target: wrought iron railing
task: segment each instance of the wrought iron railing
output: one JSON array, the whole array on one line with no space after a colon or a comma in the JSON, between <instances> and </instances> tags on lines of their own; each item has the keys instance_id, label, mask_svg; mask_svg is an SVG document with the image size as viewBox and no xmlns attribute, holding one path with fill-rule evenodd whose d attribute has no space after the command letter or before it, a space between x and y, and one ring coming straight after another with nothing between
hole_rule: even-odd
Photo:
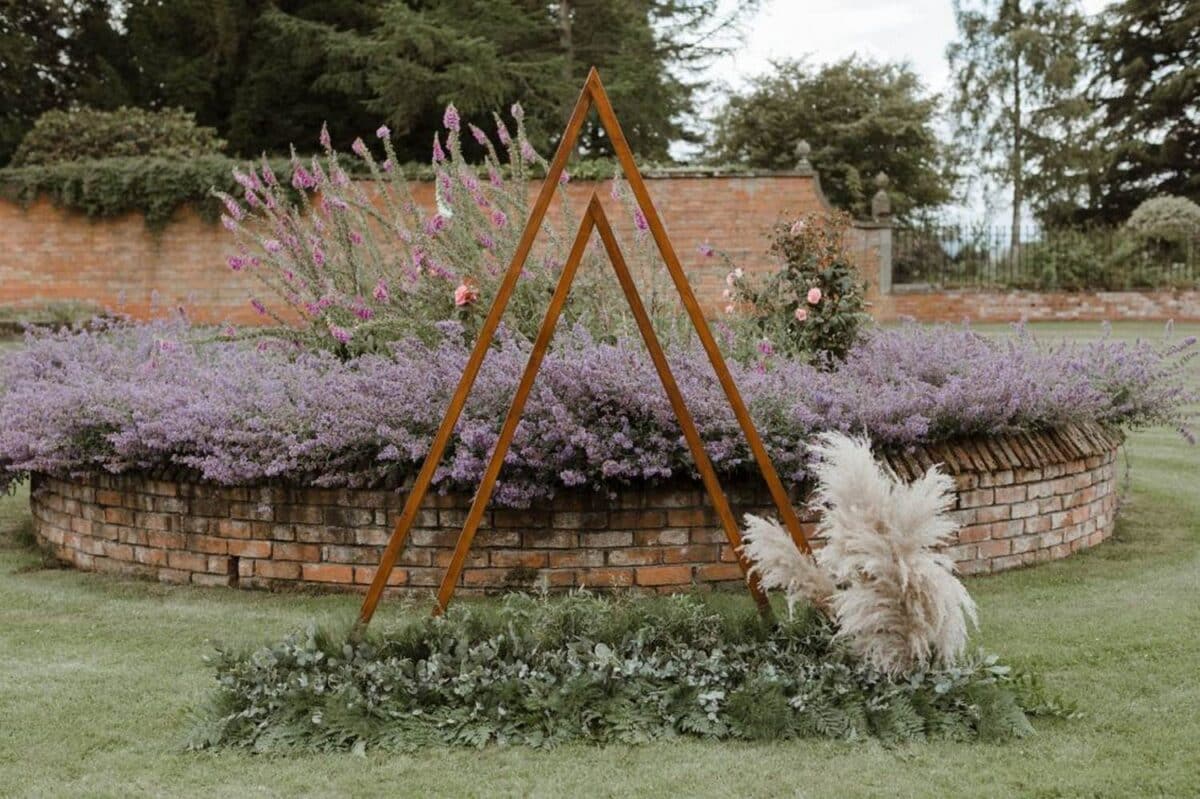
<instances>
[{"instance_id":1,"label":"wrought iron railing","mask_svg":"<svg viewBox=\"0 0 1200 799\"><path fill-rule=\"evenodd\" d=\"M1096 228L1048 230L1032 226L1020 229L1014 246L1011 227L979 225L934 225L896 228L893 241L893 283L900 287L922 286L948 288L995 287L1045 290L1122 289L1145 289L1195 287L1200 285L1200 241L1196 237L1165 240L1135 236L1118 228Z\"/></svg>"}]
</instances>

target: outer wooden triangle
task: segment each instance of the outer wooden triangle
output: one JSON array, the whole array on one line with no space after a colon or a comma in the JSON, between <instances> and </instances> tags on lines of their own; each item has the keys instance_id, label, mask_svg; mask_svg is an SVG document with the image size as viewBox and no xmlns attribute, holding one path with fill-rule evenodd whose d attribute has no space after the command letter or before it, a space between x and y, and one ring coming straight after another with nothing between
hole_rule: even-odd
<instances>
[{"instance_id":1,"label":"outer wooden triangle","mask_svg":"<svg viewBox=\"0 0 1200 799\"><path fill-rule=\"evenodd\" d=\"M541 225L569 156L575 147L587 112L594 106L684 306L739 423L783 521L801 552L811 551L789 499L709 329L640 174L598 74L593 67L577 101L511 261L457 387L382 556L360 612L359 627L369 624L476 378ZM435 614L444 610L451 599L535 379L592 232L598 231L688 444L707 491L731 545L738 548L741 541L737 523L656 336L608 220L598 199L593 193L510 407L439 590ZM750 574L750 590L763 613L769 613L768 602L755 576ZM748 573L749 563L741 559L742 570Z\"/></svg>"}]
</instances>

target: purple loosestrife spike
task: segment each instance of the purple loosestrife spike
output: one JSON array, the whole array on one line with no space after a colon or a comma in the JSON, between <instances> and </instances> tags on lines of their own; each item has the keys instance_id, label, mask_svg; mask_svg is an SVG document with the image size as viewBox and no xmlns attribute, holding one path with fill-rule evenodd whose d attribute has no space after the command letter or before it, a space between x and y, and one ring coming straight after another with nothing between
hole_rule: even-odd
<instances>
[{"instance_id":1,"label":"purple loosestrife spike","mask_svg":"<svg viewBox=\"0 0 1200 799\"><path fill-rule=\"evenodd\" d=\"M439 134L435 132L433 147L433 163L443 163L446 159L446 155L441 144Z\"/></svg>"},{"instance_id":2,"label":"purple loosestrife spike","mask_svg":"<svg viewBox=\"0 0 1200 799\"><path fill-rule=\"evenodd\" d=\"M447 129L456 132L460 130L461 123L459 115L455 106L451 102L445 109L443 119L443 126Z\"/></svg>"},{"instance_id":3,"label":"purple loosestrife spike","mask_svg":"<svg viewBox=\"0 0 1200 799\"><path fill-rule=\"evenodd\" d=\"M344 328L334 324L329 324L329 330L331 335L334 339L343 344L348 344L352 337L352 334Z\"/></svg>"},{"instance_id":4,"label":"purple loosestrife spike","mask_svg":"<svg viewBox=\"0 0 1200 799\"><path fill-rule=\"evenodd\" d=\"M486 145L488 141L486 134L482 129L473 124L468 124L469 130L476 142L481 145Z\"/></svg>"},{"instance_id":5,"label":"purple loosestrife spike","mask_svg":"<svg viewBox=\"0 0 1200 799\"><path fill-rule=\"evenodd\" d=\"M498 138L502 145L506 147L511 144L511 135L507 127L502 121L497 121L497 128Z\"/></svg>"},{"instance_id":6,"label":"purple loosestrife spike","mask_svg":"<svg viewBox=\"0 0 1200 799\"><path fill-rule=\"evenodd\" d=\"M297 164L294 169L291 183L294 188L302 191L310 188L315 185L315 180L311 174L305 169L303 165Z\"/></svg>"},{"instance_id":7,"label":"purple loosestrife spike","mask_svg":"<svg viewBox=\"0 0 1200 799\"><path fill-rule=\"evenodd\" d=\"M382 168L385 173L389 173L393 171L394 165L392 159L388 158L381 164Z\"/></svg>"},{"instance_id":8,"label":"purple loosestrife spike","mask_svg":"<svg viewBox=\"0 0 1200 799\"><path fill-rule=\"evenodd\" d=\"M231 217L238 221L243 220L245 213L241 206L231 197L225 197L223 201L226 209Z\"/></svg>"},{"instance_id":9,"label":"purple loosestrife spike","mask_svg":"<svg viewBox=\"0 0 1200 799\"><path fill-rule=\"evenodd\" d=\"M645 232L650 228L648 222L640 207L635 209L634 214L634 219L637 230Z\"/></svg>"},{"instance_id":10,"label":"purple loosestrife spike","mask_svg":"<svg viewBox=\"0 0 1200 799\"><path fill-rule=\"evenodd\" d=\"M267 313L266 309L264 305L261 301L256 298L252 298L250 301L251 306L261 315L266 315Z\"/></svg>"},{"instance_id":11,"label":"purple loosestrife spike","mask_svg":"<svg viewBox=\"0 0 1200 799\"><path fill-rule=\"evenodd\" d=\"M361 137L355 139L351 147L352 151L361 158L366 158L369 153L368 149Z\"/></svg>"},{"instance_id":12,"label":"purple loosestrife spike","mask_svg":"<svg viewBox=\"0 0 1200 799\"><path fill-rule=\"evenodd\" d=\"M391 132L387 125L381 125L376 131L376 135L379 139L384 140L390 138Z\"/></svg>"},{"instance_id":13,"label":"purple loosestrife spike","mask_svg":"<svg viewBox=\"0 0 1200 799\"><path fill-rule=\"evenodd\" d=\"M386 281L381 277L377 282L372 293L373 298L378 302L383 303L388 303L390 300L390 295Z\"/></svg>"},{"instance_id":14,"label":"purple loosestrife spike","mask_svg":"<svg viewBox=\"0 0 1200 799\"><path fill-rule=\"evenodd\" d=\"M327 124L323 122L319 136L319 143L326 152L329 152L332 148L331 138L328 129Z\"/></svg>"},{"instance_id":15,"label":"purple loosestrife spike","mask_svg":"<svg viewBox=\"0 0 1200 799\"><path fill-rule=\"evenodd\" d=\"M528 161L533 161L537 159L538 155L536 151L528 140L522 139L521 141L520 150L522 158Z\"/></svg>"},{"instance_id":16,"label":"purple loosestrife spike","mask_svg":"<svg viewBox=\"0 0 1200 799\"><path fill-rule=\"evenodd\" d=\"M493 211L491 218L493 225L497 227L504 227L507 222L507 216L500 210L498 209Z\"/></svg>"}]
</instances>

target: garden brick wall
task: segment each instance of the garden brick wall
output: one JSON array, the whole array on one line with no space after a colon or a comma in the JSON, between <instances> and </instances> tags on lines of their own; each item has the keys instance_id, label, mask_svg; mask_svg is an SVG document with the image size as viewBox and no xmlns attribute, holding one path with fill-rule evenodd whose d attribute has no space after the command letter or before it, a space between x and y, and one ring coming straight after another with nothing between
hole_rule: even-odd
<instances>
[{"instance_id":1,"label":"garden brick wall","mask_svg":"<svg viewBox=\"0 0 1200 799\"><path fill-rule=\"evenodd\" d=\"M161 233L148 231L140 214L93 220L78 212L57 208L46 198L25 207L0 199L0 306L40 307L52 302L84 301L103 309L118 309L139 319L155 315L152 296L157 295L160 307L186 306L196 321L258 323L263 319L250 308L247 298L263 290L251 275L231 273L225 259L232 251L232 236L219 225L206 222L193 209L183 208ZM727 176L686 174L648 177L648 187L697 294L710 311L718 309L726 268L719 258L702 256L697 248L705 243L728 252L738 264L754 272L769 268L767 233L776 221L829 207L812 172ZM624 244L631 241L633 224L625 210L611 198L608 184L577 182L567 186L575 211L580 214L590 193L597 189ZM857 231L851 247L868 271L875 269L877 245L869 230ZM415 183L413 187L415 200L429 209L435 206L432 183Z\"/></svg>"},{"instance_id":2,"label":"garden brick wall","mask_svg":"<svg viewBox=\"0 0 1200 799\"><path fill-rule=\"evenodd\" d=\"M102 475L65 479L35 474L30 498L37 537L62 561L80 569L140 576L172 583L276 589L317 586L345 590L366 587L405 497L390 491L312 489L283 486L229 487L200 483L161 473L152 475ZM739 567L699 484L621 489L614 497L594 492L564 492L546 506L530 510L489 509L475 541L460 583L465 594L520 588L631 587L664 593L742 581ZM1064 557L1110 537L1117 512L1116 454L1121 435L1100 426L1089 425L1040 434L992 437L890 453L885 460L908 480L940 462L958 483L957 516L963 528L947 550L963 574L987 573ZM430 496L389 583L396 592L427 593L438 585L469 507L468 495ZM764 489L739 483L728 490L737 512L773 513ZM811 537L817 519L808 512L802 523Z\"/></svg>"},{"instance_id":3,"label":"garden brick wall","mask_svg":"<svg viewBox=\"0 0 1200 799\"><path fill-rule=\"evenodd\" d=\"M975 322L1150 320L1200 321L1200 290L1054 292L957 290L959 291L900 292L873 298L872 315L879 319L894 320L910 318L925 322L941 322L958 323L964 320Z\"/></svg>"}]
</instances>

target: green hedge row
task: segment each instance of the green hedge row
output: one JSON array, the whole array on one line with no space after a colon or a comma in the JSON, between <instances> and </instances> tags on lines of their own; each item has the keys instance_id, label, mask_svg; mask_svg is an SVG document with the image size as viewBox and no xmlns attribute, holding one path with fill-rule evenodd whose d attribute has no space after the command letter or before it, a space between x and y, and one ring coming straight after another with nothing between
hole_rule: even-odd
<instances>
[{"instance_id":1,"label":"green hedge row","mask_svg":"<svg viewBox=\"0 0 1200 799\"><path fill-rule=\"evenodd\" d=\"M235 167L245 167L246 161L221 155L208 155L182 159L151 157L118 157L0 169L0 197L27 206L40 196L48 197L57 206L80 212L92 218L110 217L140 211L151 229L161 230L181 206L192 204L207 221L217 222L221 205L211 194L213 188L239 197L241 190L231 176ZM615 163L606 159L574 163L569 170L575 180L608 180L618 171ZM735 170L723 168L692 169L664 167L646 169L647 174L728 174ZM412 164L404 166L404 174L414 180L432 180L435 174L429 164ZM369 174L357 159L349 156L341 164L352 174L362 177ZM287 159L271 159L272 168L283 180L292 172Z\"/></svg>"}]
</instances>

